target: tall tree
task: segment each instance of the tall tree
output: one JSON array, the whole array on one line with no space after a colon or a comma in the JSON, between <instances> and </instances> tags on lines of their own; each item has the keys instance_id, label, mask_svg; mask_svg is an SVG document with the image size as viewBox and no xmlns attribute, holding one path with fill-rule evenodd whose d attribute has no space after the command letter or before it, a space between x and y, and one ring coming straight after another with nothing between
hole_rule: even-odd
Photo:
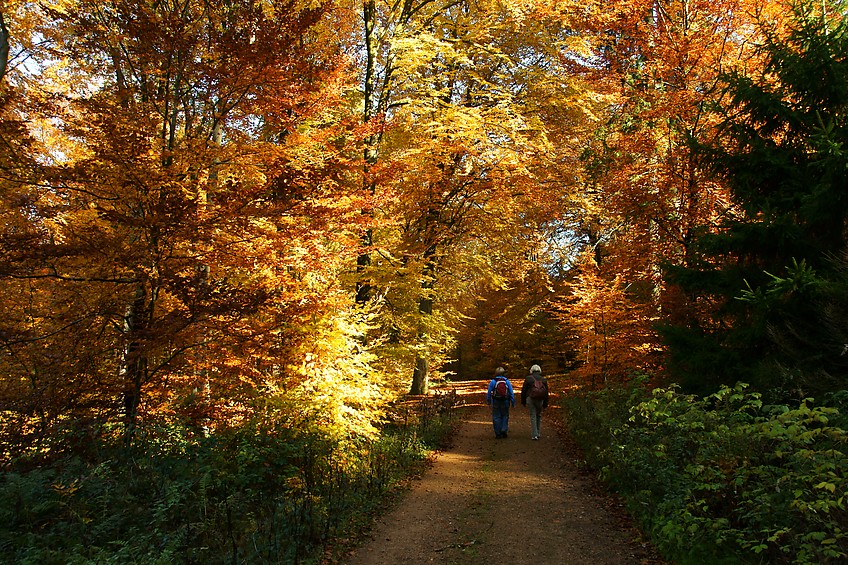
<instances>
[{"instance_id":1,"label":"tall tree","mask_svg":"<svg viewBox=\"0 0 848 565\"><path fill-rule=\"evenodd\" d=\"M689 149L689 139L709 139L717 121L706 110L718 96L717 79L722 70L748 62L750 23L773 9L768 3L740 1L712 2L689 0L650 1L591 7L583 29L593 56L583 58L582 74L609 95L608 120L588 141L584 155L586 170L585 188L590 200L576 231L594 252L585 255L583 285L574 289L582 295L573 304L586 304L583 299L593 295L599 299L598 311L604 310L604 298L626 286L625 299L645 314L639 317L640 330L629 333L633 341L617 340L617 358L631 358L637 350L644 353L636 368L653 371L658 368L659 337L653 327L660 318L694 316L701 306L662 280L663 264L685 264L692 260L692 241L703 225L718 220L730 204L723 187L708 178ZM578 349L591 349L596 337L592 331ZM590 281L605 288L589 288L584 285Z\"/></svg>"},{"instance_id":2,"label":"tall tree","mask_svg":"<svg viewBox=\"0 0 848 565\"><path fill-rule=\"evenodd\" d=\"M398 43L409 34L409 29L414 29L418 20L425 20L451 4L434 0L408 0L384 3L373 0L364 0L362 8L364 55L362 74L362 94L363 122L366 126L363 154L364 162L364 189L373 195L377 192L381 177L379 164L382 141L391 113L397 102ZM357 282L357 303L364 304L369 300L373 285L368 280L368 268L371 264L371 247L374 243L372 227L367 226L362 237L363 251L356 260L363 280Z\"/></svg>"},{"instance_id":3,"label":"tall tree","mask_svg":"<svg viewBox=\"0 0 848 565\"><path fill-rule=\"evenodd\" d=\"M720 225L697 238L698 260L688 269L672 270L672 279L704 299L716 301L721 307L714 316L691 328L671 328L668 333L678 374L700 390L738 379L753 380L766 389L781 390L842 387L845 380L803 377L803 373L839 375L845 336L822 330L833 327L839 301L833 301L833 289L841 286L841 255L845 249L848 217L845 144L848 133L848 31L844 2L803 2L794 7L788 30L763 23L766 40L760 49L766 63L762 70L737 71L726 74L727 95L721 108L722 126L716 143L700 148L713 173L729 186L735 206ZM792 333L796 347L784 348ZM695 356L682 353L686 350L698 352Z\"/></svg>"},{"instance_id":4,"label":"tall tree","mask_svg":"<svg viewBox=\"0 0 848 565\"><path fill-rule=\"evenodd\" d=\"M27 109L53 138L43 157L45 180L29 216L42 225L41 239L28 250L30 302L4 305L30 322L32 338L6 344L27 350L37 369L22 354L5 361L10 379L24 371L31 376L31 392L51 390L53 415L77 409L101 420L121 413L129 441L141 415L171 414L185 406L207 424L226 406L238 406L268 386L281 386L284 374L264 372L254 356L271 358L270 367L286 367L302 334L298 320L308 320L334 299L316 280L336 268L339 252L347 247L345 219L359 204L337 198L346 164L338 159L337 131L324 125L343 93L340 61L329 35L315 33L325 11L292 3L243 1L218 5L197 1L151 3L120 0L106 3L82 1L45 10L41 34L52 42L50 58L43 58L42 91L56 94ZM40 343L50 347L36 355Z\"/></svg>"},{"instance_id":5,"label":"tall tree","mask_svg":"<svg viewBox=\"0 0 848 565\"><path fill-rule=\"evenodd\" d=\"M397 286L406 290L408 321L402 324L415 354L412 391L418 393L426 390L431 367L438 367L449 351L460 321L454 308L460 285L469 285L452 267L463 263L457 257L466 256L464 264L470 275L491 281L504 280L497 271L504 269L497 259L522 262L534 255L545 214L561 199L562 184L550 182L553 164L562 153L551 144L545 124L534 115L539 107L554 108L543 100L561 67L545 58L552 55L537 35L543 31L542 24L533 21L531 13L513 12L498 3L460 3L431 14L430 18L409 23L405 34L396 38L396 99L402 101L393 112L393 127L384 139L395 155L398 182L393 185L400 206L390 211L400 220L394 232L396 264L392 266L413 282ZM490 253L489 257L468 257L469 253ZM467 293L468 305L477 302ZM487 245L472 244L483 238ZM470 284L478 292L481 284ZM389 295L392 304L400 303Z\"/></svg>"},{"instance_id":6,"label":"tall tree","mask_svg":"<svg viewBox=\"0 0 848 565\"><path fill-rule=\"evenodd\" d=\"M0 10L0 82L3 78L5 76L8 63L10 50L9 35L4 15L2 10Z\"/></svg>"}]
</instances>

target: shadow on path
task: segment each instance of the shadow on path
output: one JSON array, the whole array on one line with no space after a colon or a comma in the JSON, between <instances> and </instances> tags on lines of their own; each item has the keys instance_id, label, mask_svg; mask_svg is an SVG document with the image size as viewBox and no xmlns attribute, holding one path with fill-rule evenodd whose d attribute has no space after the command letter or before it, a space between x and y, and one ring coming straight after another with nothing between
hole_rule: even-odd
<instances>
[{"instance_id":1,"label":"shadow on path","mask_svg":"<svg viewBox=\"0 0 848 565\"><path fill-rule=\"evenodd\" d=\"M543 415L542 438L537 441L530 440L530 424L527 410L518 403L510 415L509 438L495 440L490 409L483 404L486 382L454 383L471 407L457 433L451 448L437 457L432 467L404 496L398 505L379 518L370 535L347 562L352 565L444 563L449 564L503 563L509 565L561 565L576 564L609 565L655 562L645 559L634 540L637 533L626 528L605 508L601 499L592 493L592 486L570 461L551 421L560 414L554 405Z\"/></svg>"}]
</instances>

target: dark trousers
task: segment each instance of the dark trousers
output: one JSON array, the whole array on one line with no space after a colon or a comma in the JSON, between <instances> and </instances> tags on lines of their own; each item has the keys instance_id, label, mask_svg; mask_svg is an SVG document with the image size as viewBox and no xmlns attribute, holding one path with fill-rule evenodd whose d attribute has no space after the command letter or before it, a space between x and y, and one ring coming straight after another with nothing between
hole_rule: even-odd
<instances>
[{"instance_id":1,"label":"dark trousers","mask_svg":"<svg viewBox=\"0 0 848 565\"><path fill-rule=\"evenodd\" d=\"M498 400L500 399L492 399L492 412L493 426L496 436L500 436L507 433L508 429L510 404L508 399Z\"/></svg>"}]
</instances>

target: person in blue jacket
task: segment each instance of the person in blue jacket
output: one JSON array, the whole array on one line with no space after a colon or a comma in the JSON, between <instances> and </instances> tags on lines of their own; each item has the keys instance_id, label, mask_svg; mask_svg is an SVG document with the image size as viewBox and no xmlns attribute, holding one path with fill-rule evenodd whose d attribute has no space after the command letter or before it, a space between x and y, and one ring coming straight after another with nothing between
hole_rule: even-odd
<instances>
[{"instance_id":1,"label":"person in blue jacket","mask_svg":"<svg viewBox=\"0 0 848 565\"><path fill-rule=\"evenodd\" d=\"M502 367L498 367L495 372L495 376L489 383L486 399L488 405L492 406L492 413L493 425L496 439L506 438L508 434L509 413L510 407L515 407L515 400L514 391L511 382L505 377L505 369Z\"/></svg>"}]
</instances>

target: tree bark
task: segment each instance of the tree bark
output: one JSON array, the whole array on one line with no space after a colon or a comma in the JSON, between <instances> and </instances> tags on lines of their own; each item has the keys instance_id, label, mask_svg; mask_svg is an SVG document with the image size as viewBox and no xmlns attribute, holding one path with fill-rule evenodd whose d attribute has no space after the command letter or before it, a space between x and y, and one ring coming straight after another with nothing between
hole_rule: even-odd
<instances>
[{"instance_id":1,"label":"tree bark","mask_svg":"<svg viewBox=\"0 0 848 565\"><path fill-rule=\"evenodd\" d=\"M2 12L0 12L0 80L1 82L6 73L10 49L8 28L6 26L4 17Z\"/></svg>"},{"instance_id":2,"label":"tree bark","mask_svg":"<svg viewBox=\"0 0 848 565\"><path fill-rule=\"evenodd\" d=\"M143 284L139 283L136 289L135 297L128 309L124 323L125 342L121 370L123 379L125 422L124 438L126 447L131 445L135 435L142 388L147 378L147 359L142 342L142 335L147 331L149 315L146 292Z\"/></svg>"},{"instance_id":3,"label":"tree bark","mask_svg":"<svg viewBox=\"0 0 848 565\"><path fill-rule=\"evenodd\" d=\"M424 319L433 313L433 299L430 295L434 285L435 264L434 260L436 245L430 245L425 252L425 263L421 285L422 295L418 302L418 308L422 321L422 328ZM416 357L416 361L410 390L410 394L417 395L427 394L429 387L429 360L426 353L429 349L429 337L423 328L419 336L419 340L423 348L424 353L419 353Z\"/></svg>"},{"instance_id":4,"label":"tree bark","mask_svg":"<svg viewBox=\"0 0 848 565\"><path fill-rule=\"evenodd\" d=\"M363 123L367 123L373 119L381 106L384 92L378 92L376 70L379 48L375 34L378 16L375 0L367 0L363 7L364 37L366 56L366 64L363 88L364 104ZM356 303L361 305L367 303L370 298L372 286L368 280L366 271L371 264L371 258L369 250L373 242L373 231L367 228L361 239L363 251L357 258L357 269L360 279L357 283L356 290ZM376 188L374 182L370 177L371 169L378 159L378 151L379 135L371 134L364 141L364 160L363 179L364 189L374 195Z\"/></svg>"}]
</instances>

